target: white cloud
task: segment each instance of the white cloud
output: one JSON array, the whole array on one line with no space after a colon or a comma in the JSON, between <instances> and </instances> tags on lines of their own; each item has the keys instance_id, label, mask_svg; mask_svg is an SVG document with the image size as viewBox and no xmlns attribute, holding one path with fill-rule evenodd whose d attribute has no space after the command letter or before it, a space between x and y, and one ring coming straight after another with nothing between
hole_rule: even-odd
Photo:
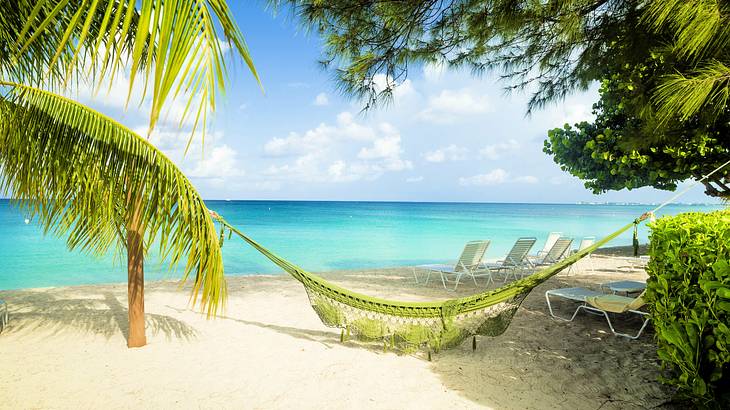
<instances>
[{"instance_id":1,"label":"white cloud","mask_svg":"<svg viewBox=\"0 0 730 410\"><path fill-rule=\"evenodd\" d=\"M292 131L287 137L283 138L277 137L272 139L265 143L264 148L265 153L272 156L280 156L300 154L320 147L324 150L326 145L330 140L330 134L335 130L323 123L316 128L308 131L303 135Z\"/></svg>"},{"instance_id":2,"label":"white cloud","mask_svg":"<svg viewBox=\"0 0 730 410\"><path fill-rule=\"evenodd\" d=\"M527 175L525 176L521 176L514 179L514 182L529 184L537 184L540 180L536 177L531 175Z\"/></svg>"},{"instance_id":3,"label":"white cloud","mask_svg":"<svg viewBox=\"0 0 730 410\"><path fill-rule=\"evenodd\" d=\"M461 177L458 181L461 186L482 186L503 184L507 182L529 184L535 184L540 181L537 177L529 175L510 178L510 173L501 168L497 168L487 173L475 175L468 177Z\"/></svg>"},{"instance_id":4,"label":"white cloud","mask_svg":"<svg viewBox=\"0 0 730 410\"><path fill-rule=\"evenodd\" d=\"M327 94L323 92L320 92L315 98L313 102L314 105L319 106L325 106L329 104L329 99Z\"/></svg>"},{"instance_id":5,"label":"white cloud","mask_svg":"<svg viewBox=\"0 0 730 410\"><path fill-rule=\"evenodd\" d=\"M577 103L570 104L566 104L563 106L564 118L565 116L564 122L573 125L580 122L585 121L592 121L593 117L592 110L590 105Z\"/></svg>"},{"instance_id":6,"label":"white cloud","mask_svg":"<svg viewBox=\"0 0 730 410\"><path fill-rule=\"evenodd\" d=\"M238 167L237 158L237 152L226 144L215 147L210 152L205 154L187 174L191 178L205 178L222 179L232 177L239 177L245 175L244 171Z\"/></svg>"},{"instance_id":7,"label":"white cloud","mask_svg":"<svg viewBox=\"0 0 730 410\"><path fill-rule=\"evenodd\" d=\"M435 150L424 153L423 156L426 161L431 162L438 163L446 161L458 161L465 160L467 156L468 151L465 147L460 147L454 144L452 144L446 147L439 148Z\"/></svg>"},{"instance_id":8,"label":"white cloud","mask_svg":"<svg viewBox=\"0 0 730 410\"><path fill-rule=\"evenodd\" d=\"M66 94L70 97L86 104L106 107L123 110L146 120L150 117L152 105L152 91L150 85L145 94L144 87L144 79L142 74L138 74L130 90L130 76L125 71L120 71L115 74L112 82L109 76L95 94L96 84L83 84L74 88L75 92ZM183 127L191 128L195 123L201 101L198 95L194 96L188 93L182 92L174 99L172 94L168 96L158 118L158 126ZM203 114L198 123L198 131L202 128ZM138 135L147 136L147 127L146 129ZM192 97L192 101L188 107L188 102Z\"/></svg>"},{"instance_id":9,"label":"white cloud","mask_svg":"<svg viewBox=\"0 0 730 410\"><path fill-rule=\"evenodd\" d=\"M344 140L363 141L372 141L376 139L379 131L387 134L394 132L394 128L388 123L381 123L379 127L375 128L355 122L351 112L342 112L337 117L337 125L322 123L315 128L302 133L292 132L286 137L275 137L266 142L264 146L264 152L270 156L300 155L315 150L327 151L333 143Z\"/></svg>"},{"instance_id":10,"label":"white cloud","mask_svg":"<svg viewBox=\"0 0 730 410\"><path fill-rule=\"evenodd\" d=\"M221 141L225 138L222 132L208 132L205 137L205 148L201 142L202 136L196 133L195 140L191 144L188 152L184 153L191 135L189 129L181 129L170 127L162 126L156 128L149 137L149 141L168 156L183 172L186 176L196 179L203 179L212 186L218 188L235 183L239 183L238 179L246 174L239 162L237 150ZM147 131L146 125L141 125L133 130L138 133Z\"/></svg>"},{"instance_id":11,"label":"white cloud","mask_svg":"<svg viewBox=\"0 0 730 410\"><path fill-rule=\"evenodd\" d=\"M459 184L463 186L480 186L501 184L507 181L508 176L508 172L501 168L497 168L485 174L480 174L468 177L459 177Z\"/></svg>"},{"instance_id":12,"label":"white cloud","mask_svg":"<svg viewBox=\"0 0 730 410\"><path fill-rule=\"evenodd\" d=\"M469 88L464 88L459 90L451 90L447 89L443 90L437 95L428 97L428 103L425 109L420 112L419 117L424 120L436 123L452 123L461 117L487 113L492 111L492 106L486 95L474 95Z\"/></svg>"},{"instance_id":13,"label":"white cloud","mask_svg":"<svg viewBox=\"0 0 730 410\"><path fill-rule=\"evenodd\" d=\"M446 65L441 62L436 63L426 63L423 67L423 74L426 81L434 83L438 82L443 76L446 70Z\"/></svg>"},{"instance_id":14,"label":"white cloud","mask_svg":"<svg viewBox=\"0 0 730 410\"><path fill-rule=\"evenodd\" d=\"M419 176L415 177L410 177L405 179L405 182L408 183L416 183L421 182L425 179L424 178L423 176Z\"/></svg>"},{"instance_id":15,"label":"white cloud","mask_svg":"<svg viewBox=\"0 0 730 410\"><path fill-rule=\"evenodd\" d=\"M519 142L514 139L511 139L506 142L495 144L487 145L479 150L479 159L495 160L499 159L503 155L507 153L514 152L518 151L521 146Z\"/></svg>"},{"instance_id":16,"label":"white cloud","mask_svg":"<svg viewBox=\"0 0 730 410\"><path fill-rule=\"evenodd\" d=\"M269 166L264 173L267 178L293 181L322 182L345 182L376 179L387 172L395 172L414 168L412 162L403 158L402 140L398 130L388 123L382 122L375 125L367 125L357 122L349 111L338 114L336 125L321 124L315 128L302 133L294 132L283 138L273 138L264 144L264 151L271 156L295 156L293 161L283 164Z\"/></svg>"},{"instance_id":17,"label":"white cloud","mask_svg":"<svg viewBox=\"0 0 730 410\"><path fill-rule=\"evenodd\" d=\"M361 159L379 159L398 157L402 151L400 143L401 143L401 139L400 135L390 135L385 137L374 140L372 147L362 147L358 153L357 157Z\"/></svg>"},{"instance_id":18,"label":"white cloud","mask_svg":"<svg viewBox=\"0 0 730 410\"><path fill-rule=\"evenodd\" d=\"M552 177L549 179L549 183L553 185L561 185L564 183L565 179L563 176L554 176L556 177Z\"/></svg>"},{"instance_id":19,"label":"white cloud","mask_svg":"<svg viewBox=\"0 0 730 410\"><path fill-rule=\"evenodd\" d=\"M390 87L393 96L396 101L411 95L415 94L415 90L411 81L412 80L407 79L400 83L395 82L392 78L383 74L377 74L373 77L373 81L375 84L375 92L381 92Z\"/></svg>"}]
</instances>

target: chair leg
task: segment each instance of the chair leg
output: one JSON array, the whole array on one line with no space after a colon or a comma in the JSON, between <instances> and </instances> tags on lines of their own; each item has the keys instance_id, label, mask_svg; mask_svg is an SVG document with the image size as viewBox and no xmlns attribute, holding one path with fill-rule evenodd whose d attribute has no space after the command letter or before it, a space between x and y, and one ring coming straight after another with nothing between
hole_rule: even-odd
<instances>
[{"instance_id":1,"label":"chair leg","mask_svg":"<svg viewBox=\"0 0 730 410\"><path fill-rule=\"evenodd\" d=\"M417 274L417 270L416 267L413 267L413 274L415 281L416 284L420 283L419 282Z\"/></svg>"},{"instance_id":2,"label":"chair leg","mask_svg":"<svg viewBox=\"0 0 730 410\"><path fill-rule=\"evenodd\" d=\"M461 278L463 274L460 272L458 272L455 280L455 284L453 290L454 291L456 291L457 288Z\"/></svg>"},{"instance_id":3,"label":"chair leg","mask_svg":"<svg viewBox=\"0 0 730 410\"><path fill-rule=\"evenodd\" d=\"M446 281L445 276L443 272L440 272L441 279L444 289L449 290L446 285Z\"/></svg>"},{"instance_id":4,"label":"chair leg","mask_svg":"<svg viewBox=\"0 0 730 410\"><path fill-rule=\"evenodd\" d=\"M610 329L614 335L628 338L629 339L634 340L638 339L647 325L650 320L649 316L644 316L646 317L643 322L641 327L636 335L632 335L624 333L618 332L614 328L610 319L609 315L604 311L603 313L605 317Z\"/></svg>"},{"instance_id":5,"label":"chair leg","mask_svg":"<svg viewBox=\"0 0 730 410\"><path fill-rule=\"evenodd\" d=\"M645 314L637 313L645 317L645 319L642 324L638 332L634 335L618 332L615 329L609 316L607 312L602 310L598 309L585 305L581 305L578 310L583 309L589 312L600 314L602 314L606 320L612 333L617 336L625 337L629 339L634 340L638 339L647 325L650 320L649 316ZM637 312L629 311L635 313Z\"/></svg>"},{"instance_id":6,"label":"chair leg","mask_svg":"<svg viewBox=\"0 0 730 410\"><path fill-rule=\"evenodd\" d=\"M550 315L555 319L563 321L572 322L575 318L580 310L586 306L584 305L580 305L574 312L570 318L560 316L555 314L553 309L551 305L551 302L549 296L549 292L545 292L545 296L548 307Z\"/></svg>"}]
</instances>

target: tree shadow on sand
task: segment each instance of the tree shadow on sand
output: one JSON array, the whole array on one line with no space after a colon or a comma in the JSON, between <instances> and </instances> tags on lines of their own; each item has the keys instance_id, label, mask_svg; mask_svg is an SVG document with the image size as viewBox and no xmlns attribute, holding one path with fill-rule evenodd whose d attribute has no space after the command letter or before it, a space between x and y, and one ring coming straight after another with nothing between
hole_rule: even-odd
<instances>
[{"instance_id":1,"label":"tree shadow on sand","mask_svg":"<svg viewBox=\"0 0 730 410\"><path fill-rule=\"evenodd\" d=\"M532 292L518 311L510 327L503 335L496 337L477 337L477 349L472 351L471 338L458 347L435 353L429 367L439 378L446 389L456 392L476 404L496 408L600 408L604 409L645 408L670 408L672 390L658 382L659 370L652 330L648 328L639 340L631 341L611 334L603 317L584 314L571 323L554 321L549 317L544 298L545 290L562 286L558 283L568 279L573 287L589 278L571 278L554 278ZM340 342L339 330L325 330L318 326L282 326L225 316L221 319L232 320L247 326L256 326L307 341L315 341L329 347L336 347ZM382 342L364 342L349 340L343 346L355 349L366 349L374 353L382 354L384 347ZM630 316L616 317L615 324L619 330L637 330L642 322ZM555 307L563 313L575 309L575 305L570 302L555 301ZM420 352L413 356L426 360L427 354ZM465 288L462 292L473 293L475 289Z\"/></svg>"},{"instance_id":2,"label":"tree shadow on sand","mask_svg":"<svg viewBox=\"0 0 730 410\"><path fill-rule=\"evenodd\" d=\"M128 311L125 303L119 302L126 300L126 293L107 290L100 292L90 287L82 289L73 289L67 288L24 290L4 292L3 297L8 303L11 318L5 331L9 333L43 331L55 335L71 329L101 335L108 339L120 334L127 340L128 336ZM191 340L196 337L196 330L184 322L169 316L146 313L145 318L147 331L153 334L163 334L169 339Z\"/></svg>"},{"instance_id":3,"label":"tree shadow on sand","mask_svg":"<svg viewBox=\"0 0 730 410\"><path fill-rule=\"evenodd\" d=\"M265 329L296 338L319 343L328 348L332 348L335 345L368 350L372 352L382 352L386 351L386 347L382 341L366 341L353 338L341 343L339 329L323 330L308 329L264 323L227 316L218 316L217 319L230 320L248 326L254 326Z\"/></svg>"}]
</instances>

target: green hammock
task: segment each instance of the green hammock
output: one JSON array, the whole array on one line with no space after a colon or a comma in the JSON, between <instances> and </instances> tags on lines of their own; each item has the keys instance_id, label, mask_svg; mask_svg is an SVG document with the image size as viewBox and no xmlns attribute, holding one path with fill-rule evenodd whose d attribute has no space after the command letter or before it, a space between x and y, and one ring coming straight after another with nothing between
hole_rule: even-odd
<instances>
[{"instance_id":1,"label":"green hammock","mask_svg":"<svg viewBox=\"0 0 730 410\"><path fill-rule=\"evenodd\" d=\"M336 285L281 258L232 226L219 215L211 211L213 219L221 224L221 242L226 230L237 235L301 283L307 292L311 305L325 325L342 329L341 340L353 335L362 340L382 340L383 344L409 353L425 347L431 352L459 345L466 338L476 335L498 336L507 329L515 312L532 289L577 261L618 236L643 220L644 216L596 242L593 246L584 249L557 263L523 278L496 289L469 296L437 302L404 302L381 299L354 292Z\"/></svg>"}]
</instances>

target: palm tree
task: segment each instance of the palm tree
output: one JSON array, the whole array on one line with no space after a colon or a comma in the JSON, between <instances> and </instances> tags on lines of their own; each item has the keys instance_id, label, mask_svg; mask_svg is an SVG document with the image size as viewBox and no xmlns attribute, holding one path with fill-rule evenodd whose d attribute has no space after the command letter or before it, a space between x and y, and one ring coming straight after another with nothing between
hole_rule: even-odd
<instances>
[{"instance_id":1,"label":"palm tree","mask_svg":"<svg viewBox=\"0 0 730 410\"><path fill-rule=\"evenodd\" d=\"M259 80L241 33L234 21L225 0L22 0L14 2L0 2L0 177L0 191L8 193L49 232L67 236L68 246L96 254L102 254L114 247L128 255L129 348L146 345L144 326L144 255L152 243L159 243L161 254L175 266L184 262L183 282L193 276L191 300L212 316L225 301L226 287L218 235L203 200L183 173L159 150L121 124L56 92L82 86L101 87L111 83L122 70L130 74L130 92L135 81L144 81L145 95L150 94L149 131L155 127L165 102L177 98L187 99L184 117L195 116L191 139L200 124L204 135L207 113L215 109L216 97L225 88L226 66L221 37Z\"/></svg>"}]
</instances>

